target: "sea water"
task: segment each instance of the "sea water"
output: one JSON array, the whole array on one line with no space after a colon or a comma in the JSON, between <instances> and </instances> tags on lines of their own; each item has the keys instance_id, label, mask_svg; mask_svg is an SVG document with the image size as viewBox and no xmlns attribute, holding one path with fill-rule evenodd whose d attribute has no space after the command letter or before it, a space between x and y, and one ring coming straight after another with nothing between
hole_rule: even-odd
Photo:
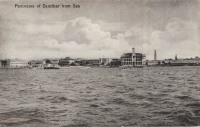
<instances>
[{"instance_id":1,"label":"sea water","mask_svg":"<svg viewBox=\"0 0 200 127\"><path fill-rule=\"evenodd\" d=\"M0 72L0 126L13 126L32 127L36 126L47 127L51 126L74 127L109 127L154 126L195 126L200 125L200 67L186 67L154 67L134 68L121 70L118 68L69 68L54 70L32 69L15 69L11 70L1 69Z\"/></svg>"}]
</instances>

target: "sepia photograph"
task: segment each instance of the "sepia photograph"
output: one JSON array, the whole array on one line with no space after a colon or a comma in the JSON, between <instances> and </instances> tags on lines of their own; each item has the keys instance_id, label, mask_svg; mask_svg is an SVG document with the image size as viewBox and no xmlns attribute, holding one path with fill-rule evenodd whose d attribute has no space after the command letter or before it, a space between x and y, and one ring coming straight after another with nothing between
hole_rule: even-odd
<instances>
[{"instance_id":1,"label":"sepia photograph","mask_svg":"<svg viewBox=\"0 0 200 127\"><path fill-rule=\"evenodd\" d=\"M200 0L0 0L0 127L128 127L177 126L200 126Z\"/></svg>"}]
</instances>

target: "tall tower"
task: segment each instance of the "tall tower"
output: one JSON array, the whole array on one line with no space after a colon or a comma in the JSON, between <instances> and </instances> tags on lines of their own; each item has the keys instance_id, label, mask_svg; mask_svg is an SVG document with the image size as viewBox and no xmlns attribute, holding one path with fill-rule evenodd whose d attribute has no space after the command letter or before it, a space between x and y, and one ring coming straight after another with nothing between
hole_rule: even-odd
<instances>
[{"instance_id":1,"label":"tall tower","mask_svg":"<svg viewBox=\"0 0 200 127\"><path fill-rule=\"evenodd\" d=\"M135 48L132 48L132 65L135 65L136 58L135 53Z\"/></svg>"},{"instance_id":2,"label":"tall tower","mask_svg":"<svg viewBox=\"0 0 200 127\"><path fill-rule=\"evenodd\" d=\"M135 48L132 48L132 52L133 54L131 55L135 55Z\"/></svg>"},{"instance_id":3,"label":"tall tower","mask_svg":"<svg viewBox=\"0 0 200 127\"><path fill-rule=\"evenodd\" d=\"M176 53L175 58L175 60L178 60L177 55Z\"/></svg>"},{"instance_id":4,"label":"tall tower","mask_svg":"<svg viewBox=\"0 0 200 127\"><path fill-rule=\"evenodd\" d=\"M155 51L154 49L154 59L156 62L157 58L156 49Z\"/></svg>"}]
</instances>

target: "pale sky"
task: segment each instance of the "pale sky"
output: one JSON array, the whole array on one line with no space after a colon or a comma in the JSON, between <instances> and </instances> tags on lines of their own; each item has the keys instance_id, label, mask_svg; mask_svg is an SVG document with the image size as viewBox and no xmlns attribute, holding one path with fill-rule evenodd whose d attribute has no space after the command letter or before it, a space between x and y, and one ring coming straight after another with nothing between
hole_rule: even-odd
<instances>
[{"instance_id":1,"label":"pale sky","mask_svg":"<svg viewBox=\"0 0 200 127\"><path fill-rule=\"evenodd\" d=\"M130 52L133 46L136 50L136 52L146 54L146 59L153 59L153 55L155 48L157 51L157 58L159 59L174 58L176 53L179 58L188 58L198 56L200 57L200 29L199 25L200 19L200 1L196 0L58 0L17 0L13 1L9 0L0 0L0 58L8 58L33 59L69 57L76 58L89 58L112 57L119 58L123 53ZM74 5L72 4L80 5L80 8L37 8L37 4L41 4ZM35 5L35 8L15 8L15 4L22 5Z\"/></svg>"}]
</instances>

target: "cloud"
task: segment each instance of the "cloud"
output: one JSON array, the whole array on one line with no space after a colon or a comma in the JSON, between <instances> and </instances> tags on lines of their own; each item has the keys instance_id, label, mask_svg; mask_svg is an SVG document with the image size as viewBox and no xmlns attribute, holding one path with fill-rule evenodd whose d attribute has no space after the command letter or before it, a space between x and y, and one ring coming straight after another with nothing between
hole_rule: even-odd
<instances>
[{"instance_id":1,"label":"cloud","mask_svg":"<svg viewBox=\"0 0 200 127\"><path fill-rule=\"evenodd\" d=\"M75 19L68 22L63 33L61 35L62 37L61 42L57 42L56 47L60 47L61 51L64 48L67 53L68 51L70 55L78 57L90 57L96 58L105 56L110 57L120 57L121 54L127 51L127 49L132 49L129 47L131 47L128 43L124 38L114 38L111 34L110 32L106 31L103 30L100 24L96 23L94 23L89 19L85 17L79 17ZM46 46L48 47L53 44L49 43ZM56 46L52 46L53 49Z\"/></svg>"},{"instance_id":2,"label":"cloud","mask_svg":"<svg viewBox=\"0 0 200 127\"><path fill-rule=\"evenodd\" d=\"M150 28L146 28L138 26L133 26L124 33L124 37L129 43L130 44L136 46L138 48L142 46L142 44L143 44L149 41L149 37L151 32L151 29Z\"/></svg>"},{"instance_id":3,"label":"cloud","mask_svg":"<svg viewBox=\"0 0 200 127\"><path fill-rule=\"evenodd\" d=\"M36 24L30 23L25 26L24 30L25 32L33 34L44 33L52 35L56 34L60 34L64 28L63 29L63 25L66 25L62 22L57 22L53 24L44 24L46 23L42 24Z\"/></svg>"},{"instance_id":4,"label":"cloud","mask_svg":"<svg viewBox=\"0 0 200 127\"><path fill-rule=\"evenodd\" d=\"M23 26L13 26L14 31L10 31L11 36L10 37L9 42L6 47L8 50L13 52L7 52L7 56L13 58L17 57L18 58L28 59L37 58L41 58L52 57L52 58L69 56L78 58L79 57L88 58L111 57L120 57L124 53L131 50L132 47L124 37L116 36L112 36L110 32L103 30L100 24L96 23L89 19L85 17L79 17L61 24L64 26L62 26L55 24L50 25L46 24L40 24L38 25L30 23L26 24Z\"/></svg>"},{"instance_id":5,"label":"cloud","mask_svg":"<svg viewBox=\"0 0 200 127\"><path fill-rule=\"evenodd\" d=\"M194 22L189 21L185 21L178 18L173 18L169 20L168 23L163 31L159 31L159 30L152 32L152 33L150 37L150 42L148 43L146 43L142 46L145 48L146 54L150 54L150 51L153 57L153 50L155 49L159 50L158 53L158 58L162 59L167 58L174 58L175 54L178 54L178 56L183 58L190 57L198 56L200 55L200 51L199 32L199 24Z\"/></svg>"},{"instance_id":6,"label":"cloud","mask_svg":"<svg viewBox=\"0 0 200 127\"><path fill-rule=\"evenodd\" d=\"M96 21L101 27L102 25L102 29L105 31L107 31L111 32L112 35L114 35L118 33L122 33L123 31L123 33L131 26L129 26L124 22L117 22L117 21L110 23L106 21L102 20L98 20Z\"/></svg>"},{"instance_id":7,"label":"cloud","mask_svg":"<svg viewBox=\"0 0 200 127\"><path fill-rule=\"evenodd\" d=\"M198 23L177 18L170 19L166 25L163 30L155 30L150 26L146 24L134 25L133 23L132 27L124 29L124 26L122 31L118 31L118 28L114 29L115 24L111 27L106 29L105 27L113 24L108 22L104 21L104 23L84 17L77 17L77 18L60 22L44 23L40 23L30 22L22 24L14 23L10 25L4 31L1 35L9 35L2 37L6 37L3 49L7 49L3 54L5 57L12 58L30 59L45 58L50 57L48 58L64 57L68 56L78 58L88 58L111 57L120 57L123 53L130 52L132 47L135 47L136 52L141 52L146 54L148 59L153 59L153 53L154 49L157 49L157 55L159 59L174 58L175 54L178 54L178 57L192 57L200 55L199 36L199 27Z\"/></svg>"},{"instance_id":8,"label":"cloud","mask_svg":"<svg viewBox=\"0 0 200 127\"><path fill-rule=\"evenodd\" d=\"M78 43L90 43L96 41L98 41L104 38L109 38L111 37L110 32L107 32L103 31L100 25L96 23L91 23L93 22L89 19L84 17L81 17L77 18L68 22L65 28L65 30L63 34L64 41L74 41Z\"/></svg>"}]
</instances>

